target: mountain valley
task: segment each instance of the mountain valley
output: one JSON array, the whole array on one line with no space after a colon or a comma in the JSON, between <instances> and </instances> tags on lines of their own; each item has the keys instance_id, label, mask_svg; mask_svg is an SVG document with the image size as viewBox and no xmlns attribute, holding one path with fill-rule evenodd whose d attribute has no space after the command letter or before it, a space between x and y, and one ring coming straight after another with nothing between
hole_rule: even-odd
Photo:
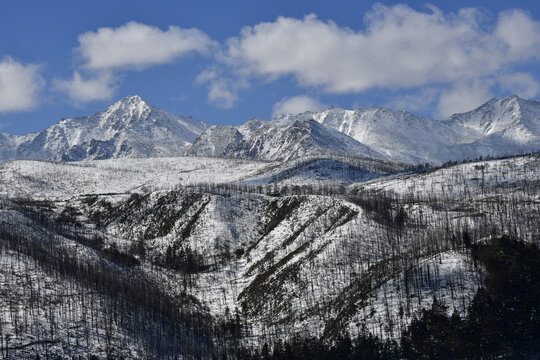
<instances>
[{"instance_id":1,"label":"mountain valley","mask_svg":"<svg viewBox=\"0 0 540 360\"><path fill-rule=\"evenodd\" d=\"M309 339L335 350L348 338L349 350L369 338L391 358L416 358L411 332L430 310L449 319L468 319L480 305L480 296L494 287L490 248L512 241L534 248L540 246L540 102L512 97L491 101L476 110L441 121L425 119L406 112L380 108L345 110L334 108L320 112L281 116L271 120L253 119L239 126L210 126L195 119L166 113L133 96L123 99L102 112L83 118L68 119L38 134L19 136L2 135L0 146L0 212L0 347L4 358L88 357L103 358L257 358L299 342ZM523 324L523 338L532 337L520 354L525 358L540 349L534 334L540 329L537 318L529 331ZM504 356L517 348L487 347L483 356ZM478 334L478 342L488 341Z\"/></svg>"}]
</instances>

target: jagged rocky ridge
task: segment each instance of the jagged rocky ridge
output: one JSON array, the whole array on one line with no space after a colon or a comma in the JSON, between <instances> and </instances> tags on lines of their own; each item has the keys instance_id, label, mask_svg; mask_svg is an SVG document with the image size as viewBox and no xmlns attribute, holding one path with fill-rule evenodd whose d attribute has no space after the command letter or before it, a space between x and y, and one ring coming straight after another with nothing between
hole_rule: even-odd
<instances>
[{"instance_id":1,"label":"jagged rocky ridge","mask_svg":"<svg viewBox=\"0 0 540 360\"><path fill-rule=\"evenodd\" d=\"M515 95L501 100L494 99L469 113L457 114L444 121L433 120L417 116L405 111L371 107L352 111L334 108L318 112L284 115L269 121L254 119L240 126L228 127L214 127L201 135L187 153L193 156L199 155L238 158L250 158L271 160L288 159L306 154L343 153L381 158L410 163L423 163L440 164L445 162L532 152L540 150L540 103L533 100L523 100ZM349 137L339 136L329 129L336 130ZM316 126L315 122L325 126ZM302 126L304 131L298 131Z\"/></svg>"},{"instance_id":2,"label":"jagged rocky ridge","mask_svg":"<svg viewBox=\"0 0 540 360\"><path fill-rule=\"evenodd\" d=\"M128 157L147 157L178 156L182 154L186 145L191 144L209 126L193 118L170 114L148 104L138 96L129 96L117 102L101 112L85 117L65 119L39 133L17 136L6 134L0 134L0 160L27 159L56 160L68 161Z\"/></svg>"},{"instance_id":3,"label":"jagged rocky ridge","mask_svg":"<svg viewBox=\"0 0 540 360\"><path fill-rule=\"evenodd\" d=\"M524 100L514 95L503 99L493 99L476 109L466 113L452 115L448 120L440 121L420 117L405 111L382 108L368 108L351 111L334 108L320 112L281 116L277 121L284 122L297 121L301 119L311 119L342 132L374 150L383 156L395 160L416 163L427 162L437 164L449 161L457 161L489 156L499 156L540 151L540 102L533 100Z\"/></svg>"},{"instance_id":4,"label":"jagged rocky ridge","mask_svg":"<svg viewBox=\"0 0 540 360\"><path fill-rule=\"evenodd\" d=\"M417 116L405 111L371 107L352 111L333 108L319 112L285 115L269 120L253 119L240 126L217 126L211 127L193 118L169 114L148 104L138 96L131 96L119 101L102 112L86 117L63 120L39 133L20 136L0 134L0 160L23 159L82 160L128 157L146 157L187 155L266 160L287 160L308 155L331 154L372 157L416 164L440 164L444 162L534 152L540 150L540 103L534 100L525 100L515 96L491 100L477 109L463 114L456 114L443 122Z\"/></svg>"},{"instance_id":5,"label":"jagged rocky ridge","mask_svg":"<svg viewBox=\"0 0 540 360\"><path fill-rule=\"evenodd\" d=\"M186 155L195 156L209 156L269 160L288 160L310 155L325 154L346 154L354 156L362 155L371 157L386 158L380 154L350 137L338 131L323 125L311 119L303 119L288 123L252 119L244 125L237 127L214 127L203 133L189 149Z\"/></svg>"}]
</instances>

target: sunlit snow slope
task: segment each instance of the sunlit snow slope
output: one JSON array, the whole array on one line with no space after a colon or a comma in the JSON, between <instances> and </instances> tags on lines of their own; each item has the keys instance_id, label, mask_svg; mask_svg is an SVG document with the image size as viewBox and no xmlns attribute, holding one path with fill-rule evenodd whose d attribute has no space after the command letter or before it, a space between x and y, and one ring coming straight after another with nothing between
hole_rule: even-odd
<instances>
[{"instance_id":1,"label":"sunlit snow slope","mask_svg":"<svg viewBox=\"0 0 540 360\"><path fill-rule=\"evenodd\" d=\"M52 126L39 133L20 136L2 134L0 140L0 160L23 159L80 160L91 159L101 159L125 157L147 157L178 156L182 154L186 145L193 143L200 134L207 128L206 124L191 117L187 117L171 114L150 105L138 96L129 96L115 103L103 111L89 116L61 120L58 124Z\"/></svg>"}]
</instances>

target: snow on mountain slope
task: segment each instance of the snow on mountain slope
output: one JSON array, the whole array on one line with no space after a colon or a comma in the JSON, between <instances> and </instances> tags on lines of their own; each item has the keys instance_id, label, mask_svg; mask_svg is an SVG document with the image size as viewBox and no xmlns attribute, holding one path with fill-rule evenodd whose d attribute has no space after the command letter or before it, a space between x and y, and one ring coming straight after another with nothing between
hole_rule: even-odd
<instances>
[{"instance_id":1,"label":"snow on mountain slope","mask_svg":"<svg viewBox=\"0 0 540 360\"><path fill-rule=\"evenodd\" d=\"M72 162L54 162L23 160L0 164L0 196L8 198L24 198L36 200L66 200L72 197L86 194L123 193L153 189L169 189L179 186L191 185L201 183L227 183L241 180L273 164L266 162L231 159L176 157L174 158L159 158L113 159L94 161Z\"/></svg>"},{"instance_id":2,"label":"snow on mountain slope","mask_svg":"<svg viewBox=\"0 0 540 360\"><path fill-rule=\"evenodd\" d=\"M266 121L258 119L252 119L242 126L234 127L215 127L204 133L186 153L192 156L208 156L214 153L218 156L234 158L247 158L267 160L287 160L309 155L324 154L339 154L360 155L384 158L385 156L380 154L350 137L340 132L309 119L303 119L296 121Z\"/></svg>"},{"instance_id":3,"label":"snow on mountain slope","mask_svg":"<svg viewBox=\"0 0 540 360\"><path fill-rule=\"evenodd\" d=\"M252 158L271 160L285 160L317 153L334 153L369 156L416 164L425 163L439 164L449 161L457 161L488 156L500 156L540 151L540 102L520 99L515 95L500 100L494 99L468 113L454 115L444 122L417 116L405 111L371 107L352 111L333 108L318 112L282 115L269 121L253 119L240 126L232 127L216 127L204 133L188 151L188 155ZM324 125L318 127L314 122Z\"/></svg>"},{"instance_id":4,"label":"snow on mountain slope","mask_svg":"<svg viewBox=\"0 0 540 360\"><path fill-rule=\"evenodd\" d=\"M78 162L57 162L30 160L19 160L0 164L0 196L7 198L23 198L37 200L67 200L73 197L89 194L122 194L126 193L173 189L182 186L193 186L201 184L242 184L257 185L278 184L327 186L339 184L345 185L399 172L410 170L408 165L380 159L333 156L329 157L312 156L300 158L287 162L255 161L257 160L192 157L154 158L131 158L84 161Z\"/></svg>"},{"instance_id":5,"label":"snow on mountain slope","mask_svg":"<svg viewBox=\"0 0 540 360\"><path fill-rule=\"evenodd\" d=\"M417 116L405 111L371 107L352 111L336 108L293 115L284 115L268 121L253 119L240 126L216 126L209 129L207 125L192 118L169 114L148 104L138 96L130 96L91 116L63 120L39 133L20 136L0 134L0 160L25 159L80 160L126 157L157 157L186 155L271 160L285 160L316 154L342 154L367 156L419 164L428 162L433 164L477 158L481 156L498 156L540 151L540 102L520 99L516 96L492 100L477 109L467 113L454 115L445 121L437 121Z\"/></svg>"},{"instance_id":6,"label":"snow on mountain slope","mask_svg":"<svg viewBox=\"0 0 540 360\"><path fill-rule=\"evenodd\" d=\"M92 356L97 359L116 358L132 359L177 357L182 354L188 357L208 357L203 354L213 347L206 335L196 329L204 327L208 330L208 319L200 304L184 296L181 301L174 298L178 295L161 291L164 280L153 274L146 274L133 266L137 261L131 257L131 263L123 261L121 256L110 256L119 253L101 238L89 228L79 233L71 233L44 217L37 216L31 207L0 199L0 292L0 318L3 336L2 356L7 359L47 358L75 358ZM186 314L199 314L196 325ZM163 341L167 342L167 347L158 346ZM149 333L148 328L158 330L153 334ZM170 325L176 331L167 331Z\"/></svg>"},{"instance_id":7,"label":"snow on mountain slope","mask_svg":"<svg viewBox=\"0 0 540 360\"><path fill-rule=\"evenodd\" d=\"M480 277L474 266L469 260L466 253L450 250L428 258L420 260L414 268L397 273L370 295L367 301L371 306L365 306L348 321L348 331L357 332L358 323L365 327L367 331L380 337L398 338L408 325L408 321L404 319L403 312L410 314L420 314L423 309L429 309L432 305L434 293L448 308L460 314L466 313L467 307L471 302L480 284ZM437 274L435 279L421 279L421 284L416 291L413 298L407 292L408 278L419 273L430 274ZM457 297L454 293L456 283L462 284ZM381 324L387 324L385 329Z\"/></svg>"},{"instance_id":8,"label":"snow on mountain slope","mask_svg":"<svg viewBox=\"0 0 540 360\"><path fill-rule=\"evenodd\" d=\"M348 185L391 174L406 171L412 169L408 165L392 161L373 158L340 156L336 155L327 157L315 155L296 159L266 167L257 172L246 177L243 182L249 184L274 184L296 186L308 185L309 186Z\"/></svg>"},{"instance_id":9,"label":"snow on mountain slope","mask_svg":"<svg viewBox=\"0 0 540 360\"><path fill-rule=\"evenodd\" d=\"M110 298L87 291L82 287L75 287L72 282L64 277L55 276L42 267L31 256L24 256L14 251L2 250L0 254L0 268L12 268L11 272L0 272L0 290L2 294L0 301L0 319L4 325L3 330L11 339L8 358L23 359L35 358L36 353L48 354L59 358L86 357L90 352L106 359L107 353L103 345L107 335L105 329L94 331L89 330L97 323L106 324L106 313ZM109 335L109 342L115 349L111 351L116 357L129 358L142 358L145 353L140 339L134 339L132 334L118 326ZM21 312L33 307L40 307L40 312L33 317L27 317L23 327L11 321L14 308ZM81 300L82 296L88 298L95 306L97 317L93 317ZM35 296L43 290L47 288L47 296ZM62 306L70 309L69 313L63 311ZM75 342L79 342L79 346L71 346ZM51 328L55 329L54 333L49 332Z\"/></svg>"},{"instance_id":10,"label":"snow on mountain slope","mask_svg":"<svg viewBox=\"0 0 540 360\"><path fill-rule=\"evenodd\" d=\"M141 159L97 161L54 165L57 179L43 182L18 168L38 162L19 161L11 163L7 172L19 174L5 183L21 182L26 184L14 202L30 206L50 219L58 219L63 227L86 234L97 228L105 242L127 254L138 246L144 250L137 269L149 276L163 276L169 280L160 283L173 295L185 290L219 319L238 309L246 323L249 338L264 342L278 335L284 337L297 333L334 339L346 328L352 336L365 330L392 339L429 303L434 295L461 311L465 309L480 281L478 270L470 267L470 258L460 238L466 230L474 242L495 234L508 233L530 242L539 242L537 218L540 195L538 184L538 156L458 165L417 174L402 174L345 187L315 186L306 188L299 194L283 190L288 181L283 164L224 159L184 159L161 159L161 164ZM47 191L43 190L39 201L30 201L36 197L31 187L51 187L50 183L66 178L89 175L76 170L70 174L67 168L79 169L84 166L113 180L96 185L97 179L90 178L68 189L60 202L47 201ZM256 185L249 185L250 174L256 178L276 176L268 193ZM119 184L128 169L135 175L144 172L149 176L128 186ZM194 184L214 173L203 187L181 187L175 177L191 176L184 184ZM181 270L185 254L189 254L195 263L188 274ZM132 185L161 183L169 186L144 186L132 191ZM235 162L254 171L250 172L232 166ZM293 161L303 167L318 163ZM50 191L51 199L61 190ZM150 176L161 180L150 181Z\"/></svg>"},{"instance_id":11,"label":"snow on mountain slope","mask_svg":"<svg viewBox=\"0 0 540 360\"><path fill-rule=\"evenodd\" d=\"M313 119L348 135L388 158L400 161L416 163L428 162L438 164L448 161L454 161L477 158L481 156L499 156L540 151L540 102L521 99L515 95L500 100L494 99L476 109L466 113L453 115L447 121L440 121L419 117L405 111L371 107L352 111L333 108L318 112L309 112L293 115L282 115L275 120L281 122L291 122L308 119Z\"/></svg>"},{"instance_id":12,"label":"snow on mountain slope","mask_svg":"<svg viewBox=\"0 0 540 360\"><path fill-rule=\"evenodd\" d=\"M190 275L189 293L206 306L213 315L222 316L235 308L242 309L254 336L259 337L279 331L286 334L300 333L335 337L345 326L353 336L364 329L384 337L392 337L426 306L434 294L461 312L466 306L480 281L468 266L462 266L468 257L456 238L466 230L475 241L491 234L510 232L529 242L540 239L536 220L540 195L538 185L538 156L516 158L460 165L417 174L402 174L334 190L330 187L313 187L298 195L280 191L286 182L286 169L280 170L281 164L224 159L183 159L161 159L161 164L134 158L128 161L111 160L64 164L42 163L58 167L46 172L58 174L58 179L88 175L77 170L69 176L65 169L87 168L113 179L93 188L96 179L90 178L77 189L68 190L61 203L47 203L45 190L36 206L50 216L80 222L99 229L107 241L126 251L138 243L145 248L145 259L139 270L149 274L164 271L171 279L166 283L172 293L180 291L186 275L159 269L168 262L167 255L175 251L193 254L203 270ZM247 169L255 176L276 175L275 191L269 196L246 183ZM212 173L222 173L206 179L210 182L239 181L238 187L229 190L216 184L201 188L177 187L173 177L191 176L184 184L194 184ZM37 162L12 162L8 171L19 173L17 181L27 181L26 189L51 186L38 182L48 176L31 177L16 167ZM118 185L128 169L135 175L141 171L160 179L153 182L145 178L123 188ZM131 185L161 183L170 185L138 187L135 194ZM421 275L423 270L431 273L430 281ZM416 296L413 301L405 291L412 291ZM28 189L26 197L35 198L35 194ZM399 288L395 296L388 294ZM110 194L114 190L125 194ZM8 177L7 184L16 180Z\"/></svg>"},{"instance_id":13,"label":"snow on mountain slope","mask_svg":"<svg viewBox=\"0 0 540 360\"><path fill-rule=\"evenodd\" d=\"M495 186L497 191L503 191L505 187L527 194L540 199L540 184L537 177L540 170L540 155L532 155L520 157L480 162L466 163L417 174L401 174L351 185L351 190L360 192L364 191L389 192L405 196L413 189L426 189L425 195L434 194L440 194L456 200L462 197L464 192L474 192L480 194ZM529 188L521 185L525 183L529 183Z\"/></svg>"},{"instance_id":14,"label":"snow on mountain slope","mask_svg":"<svg viewBox=\"0 0 540 360\"><path fill-rule=\"evenodd\" d=\"M525 100L515 95L502 99L493 99L476 109L466 113L456 114L452 115L446 122L459 125L472 131L462 135L469 135L470 137L462 139L463 142L470 142L478 140L483 136L488 136L497 133L505 132L514 127L519 127L528 132L529 137L536 137L540 136L540 102L533 100ZM521 141L526 142L530 139L523 137Z\"/></svg>"},{"instance_id":15,"label":"snow on mountain slope","mask_svg":"<svg viewBox=\"0 0 540 360\"><path fill-rule=\"evenodd\" d=\"M440 161L440 159L460 158L458 152L453 153L449 146L454 142L455 134L453 130L441 122L419 117L407 112L382 108L374 108L358 109L353 111L336 108L332 108L319 112L313 113L309 112L297 115L290 115L280 116L282 121L287 118L290 120L310 118L320 123L342 132L375 150L388 158L400 161L416 163Z\"/></svg>"},{"instance_id":16,"label":"snow on mountain slope","mask_svg":"<svg viewBox=\"0 0 540 360\"><path fill-rule=\"evenodd\" d=\"M0 140L0 158L4 160L19 159L85 160L90 159L102 159L120 157L148 157L177 156L181 154L185 146L194 142L199 135L207 128L206 124L191 117L187 117L171 114L151 106L138 96L129 96L117 102L101 112L85 117L65 119L39 133L26 135L20 137L3 134Z\"/></svg>"},{"instance_id":17,"label":"snow on mountain slope","mask_svg":"<svg viewBox=\"0 0 540 360\"><path fill-rule=\"evenodd\" d=\"M59 209L73 208L79 211L78 219L97 220L105 233L120 244L140 241L145 245L147 262L157 263L173 248L200 255L203 271L193 275L191 294L207 305L211 313L222 316L236 308L242 309L242 316L247 318L253 336L300 333L309 336L319 335L334 338L346 327L353 336L364 329L384 337L394 337L431 301L433 294L461 312L465 309L480 281L479 274L472 268L460 239L464 230L476 241L490 235L509 232L529 242L538 241L540 234L535 217L539 209L538 157L527 157L461 165L419 174L398 175L390 179L380 178L339 191L316 187L302 195L279 195L280 186L270 197L247 187L231 192L223 188L160 190L112 203L110 195L74 197ZM182 275L178 274L171 284L181 284Z\"/></svg>"},{"instance_id":18,"label":"snow on mountain slope","mask_svg":"<svg viewBox=\"0 0 540 360\"><path fill-rule=\"evenodd\" d=\"M463 152L477 154L483 156L497 156L509 154L515 154L538 151L540 147L540 102L533 100L524 100L515 95L502 99L493 99L471 112L453 115L445 122L458 130L458 147L464 148Z\"/></svg>"},{"instance_id":19,"label":"snow on mountain slope","mask_svg":"<svg viewBox=\"0 0 540 360\"><path fill-rule=\"evenodd\" d=\"M227 157L228 153L227 150L230 145L242 140L243 135L235 127L223 126L213 126L202 134L189 149L187 153L194 156L213 157Z\"/></svg>"}]
</instances>

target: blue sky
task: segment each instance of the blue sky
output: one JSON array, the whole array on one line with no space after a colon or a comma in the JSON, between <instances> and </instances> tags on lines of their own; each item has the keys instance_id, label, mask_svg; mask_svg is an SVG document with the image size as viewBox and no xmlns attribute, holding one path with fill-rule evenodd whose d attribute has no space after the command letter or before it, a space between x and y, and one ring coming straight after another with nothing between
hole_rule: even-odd
<instances>
[{"instance_id":1,"label":"blue sky","mask_svg":"<svg viewBox=\"0 0 540 360\"><path fill-rule=\"evenodd\" d=\"M239 124L253 117L270 118L273 114L321 109L332 106L347 108L382 106L404 109L421 115L442 119L452 113L472 109L492 97L501 97L515 93L525 98L537 98L540 91L540 6L537 1L461 1L427 2L307 1L49 1L8 1L1 3L0 20L0 131L17 134L38 131L57 122L61 118L87 115L103 109L124 96L138 94L155 106L174 113L194 116L211 124Z\"/></svg>"}]
</instances>

